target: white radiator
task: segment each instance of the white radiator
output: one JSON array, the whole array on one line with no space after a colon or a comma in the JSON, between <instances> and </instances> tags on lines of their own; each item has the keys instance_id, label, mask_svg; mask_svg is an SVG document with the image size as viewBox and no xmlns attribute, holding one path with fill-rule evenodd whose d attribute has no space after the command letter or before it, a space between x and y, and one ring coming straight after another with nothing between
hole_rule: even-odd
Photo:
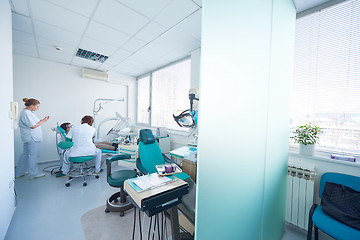
<instances>
[{"instance_id":1,"label":"white radiator","mask_svg":"<svg viewBox=\"0 0 360 240\"><path fill-rule=\"evenodd\" d=\"M308 219L309 211L314 201L314 186L315 172L307 169L304 169L292 166L288 166L287 186L287 190L286 213L285 220L290 223L303 229L307 229L308 223Z\"/></svg>"}]
</instances>

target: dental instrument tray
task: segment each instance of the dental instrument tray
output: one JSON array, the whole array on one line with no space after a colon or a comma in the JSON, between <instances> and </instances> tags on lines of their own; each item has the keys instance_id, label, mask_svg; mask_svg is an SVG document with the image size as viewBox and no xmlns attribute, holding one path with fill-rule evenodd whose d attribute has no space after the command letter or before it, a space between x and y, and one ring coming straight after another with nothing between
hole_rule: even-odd
<instances>
[{"instance_id":1,"label":"dental instrument tray","mask_svg":"<svg viewBox=\"0 0 360 240\"><path fill-rule=\"evenodd\" d=\"M165 164L157 165L155 166L159 175L162 176L170 175L180 173L182 172L182 170L177 164L173 163L174 164Z\"/></svg>"}]
</instances>

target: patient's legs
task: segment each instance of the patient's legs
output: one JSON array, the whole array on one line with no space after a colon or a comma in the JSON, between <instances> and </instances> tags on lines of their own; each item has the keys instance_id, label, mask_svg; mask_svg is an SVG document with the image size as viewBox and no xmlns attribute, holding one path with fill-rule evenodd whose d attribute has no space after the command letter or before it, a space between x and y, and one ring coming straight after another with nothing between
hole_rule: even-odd
<instances>
[{"instance_id":1,"label":"patient's legs","mask_svg":"<svg viewBox=\"0 0 360 240\"><path fill-rule=\"evenodd\" d=\"M70 164L71 164L68 159L69 159L69 151L65 151L63 159L62 169L62 173L66 175L68 174L70 168Z\"/></svg>"},{"instance_id":2,"label":"patient's legs","mask_svg":"<svg viewBox=\"0 0 360 240\"><path fill-rule=\"evenodd\" d=\"M96 148L95 156L94 158L95 166L95 170L96 174L98 172L100 172L101 163L102 155L102 151L100 149Z\"/></svg>"}]
</instances>

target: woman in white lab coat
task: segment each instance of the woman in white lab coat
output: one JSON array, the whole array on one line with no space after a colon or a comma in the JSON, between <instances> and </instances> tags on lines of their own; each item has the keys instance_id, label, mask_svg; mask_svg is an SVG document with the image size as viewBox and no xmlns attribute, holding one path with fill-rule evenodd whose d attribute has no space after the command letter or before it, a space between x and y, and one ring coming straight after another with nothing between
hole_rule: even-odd
<instances>
[{"instance_id":1,"label":"woman in white lab coat","mask_svg":"<svg viewBox=\"0 0 360 240\"><path fill-rule=\"evenodd\" d=\"M101 168L101 157L102 153L100 149L96 148L92 140L95 133L95 129L92 125L94 120L92 116L84 116L81 121L81 125L74 125L67 134L68 138L72 139L73 145L70 149L66 151L64 155L64 159L62 167L62 173L57 175L57 177L67 177L70 167L69 157L92 156L94 156L95 166L95 173L97 174L101 171L100 166Z\"/></svg>"},{"instance_id":2,"label":"woman in white lab coat","mask_svg":"<svg viewBox=\"0 0 360 240\"><path fill-rule=\"evenodd\" d=\"M38 162L40 155L40 150L42 139L42 132L41 125L49 120L49 115L41 120L37 118L34 112L39 109L40 103L37 99L32 99L24 98L25 107L22 111L20 115L19 121L19 125L21 138L24 144L23 148L23 152L20 157L18 163L15 173L16 178L18 178L27 175L29 172L29 179L33 179L46 176L44 174L39 174L38 169Z\"/></svg>"}]
</instances>

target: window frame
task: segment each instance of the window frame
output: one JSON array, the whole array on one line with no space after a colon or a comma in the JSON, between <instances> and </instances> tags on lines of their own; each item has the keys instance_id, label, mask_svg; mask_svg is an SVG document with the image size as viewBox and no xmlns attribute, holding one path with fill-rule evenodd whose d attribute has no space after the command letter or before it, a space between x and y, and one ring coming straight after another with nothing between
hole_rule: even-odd
<instances>
[{"instance_id":1,"label":"window frame","mask_svg":"<svg viewBox=\"0 0 360 240\"><path fill-rule=\"evenodd\" d=\"M139 93L138 84L138 80L147 77L149 77L149 105L150 110L149 111L149 115L148 124L143 123L139 123L138 118L138 111L136 111L136 125L144 127L150 127L151 125L151 100L152 82L152 73L150 72L143 74L137 77L136 80L137 84L136 85L136 90L137 95L136 100L136 104L137 110L139 106L138 97Z\"/></svg>"},{"instance_id":2,"label":"window frame","mask_svg":"<svg viewBox=\"0 0 360 240\"><path fill-rule=\"evenodd\" d=\"M313 156L306 156L304 157L311 158L316 158L322 160L326 159L328 160L331 154L350 156L355 156L353 157L359 158L360 157L360 153L352 152L356 149L346 150L327 149L319 148L317 144L315 144L315 155ZM322 7L315 10L303 12L299 14L297 14L297 19L295 20L298 20L302 18L307 17L310 15L318 13L328 8L335 8L338 6L336 5L341 5L351 3L351 1L340 1L340 2L329 4L325 4ZM298 153L299 147L299 145L290 141L289 142L289 150L292 155ZM345 161L340 161L336 160L336 162L341 163ZM289 132L291 136L291 128ZM333 161L335 160L329 159ZM294 47L295 49L295 44Z\"/></svg>"},{"instance_id":3,"label":"window frame","mask_svg":"<svg viewBox=\"0 0 360 240\"><path fill-rule=\"evenodd\" d=\"M175 61L169 63L158 68L152 70L148 72L137 77L136 76L136 81L147 76L149 76L150 83L149 92L150 90L149 97L149 103L150 107L149 114L149 124L139 123L138 120L138 113L136 110L136 125L143 127L155 128L160 126L153 126L152 123L152 94L152 89L153 73L172 66L184 61L189 60L190 60L190 69L191 67L191 60L192 62L191 55L187 56L179 59ZM186 128L182 128L183 130L172 129L168 129L168 132L177 133L181 135L187 135L189 131L190 130ZM138 88L138 84L136 84L137 93L136 102L136 106L138 109L138 93L139 95ZM190 88L191 86L191 68L190 70Z\"/></svg>"}]
</instances>

